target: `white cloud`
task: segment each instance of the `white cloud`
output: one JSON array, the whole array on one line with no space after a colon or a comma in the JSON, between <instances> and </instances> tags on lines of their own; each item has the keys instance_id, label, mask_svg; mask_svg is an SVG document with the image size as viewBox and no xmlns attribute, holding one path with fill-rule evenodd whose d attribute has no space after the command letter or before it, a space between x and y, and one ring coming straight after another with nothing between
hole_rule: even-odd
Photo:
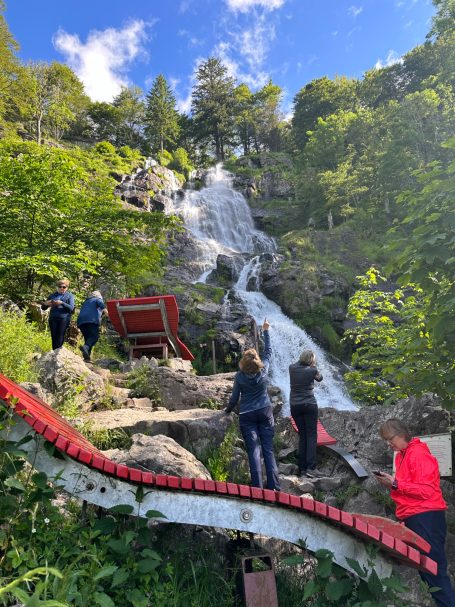
<instances>
[{"instance_id":1,"label":"white cloud","mask_svg":"<svg viewBox=\"0 0 455 607\"><path fill-rule=\"evenodd\" d=\"M76 73L84 84L86 92L92 100L110 102L120 91L122 86L128 86L130 83L127 77L127 70L135 59L146 54L143 45L147 38L146 28L152 24L140 20L136 20L131 22L122 29L109 28L102 31L93 30L88 35L86 43L82 43L78 35L59 30L53 40L55 48L61 52L70 66Z\"/></svg>"},{"instance_id":2,"label":"white cloud","mask_svg":"<svg viewBox=\"0 0 455 607\"><path fill-rule=\"evenodd\" d=\"M351 5L348 9L348 15L349 15L355 18L356 17L363 12L363 8L364 7L360 6Z\"/></svg>"},{"instance_id":3,"label":"white cloud","mask_svg":"<svg viewBox=\"0 0 455 607\"><path fill-rule=\"evenodd\" d=\"M252 73L250 73L243 71L238 61L235 60L232 56L233 49L230 43L222 42L214 48L214 55L220 58L223 64L227 69L229 75L238 81L246 84L253 89L257 89L263 87L268 81L270 77L268 73L258 68Z\"/></svg>"},{"instance_id":4,"label":"white cloud","mask_svg":"<svg viewBox=\"0 0 455 607\"><path fill-rule=\"evenodd\" d=\"M271 11L279 8L285 4L285 0L225 0L228 7L232 11L245 13L256 7L259 7Z\"/></svg>"},{"instance_id":5,"label":"white cloud","mask_svg":"<svg viewBox=\"0 0 455 607\"><path fill-rule=\"evenodd\" d=\"M257 20L252 28L244 30L237 36L235 36L235 45L239 53L245 60L250 68L255 70L263 64L268 54L270 44L276 37L275 29L273 25L265 22L263 18Z\"/></svg>"},{"instance_id":6,"label":"white cloud","mask_svg":"<svg viewBox=\"0 0 455 607\"><path fill-rule=\"evenodd\" d=\"M399 56L397 52L392 49L388 51L385 61L378 59L376 63L375 64L375 69L380 69L386 67L388 67L397 63L403 63L403 59Z\"/></svg>"}]
</instances>

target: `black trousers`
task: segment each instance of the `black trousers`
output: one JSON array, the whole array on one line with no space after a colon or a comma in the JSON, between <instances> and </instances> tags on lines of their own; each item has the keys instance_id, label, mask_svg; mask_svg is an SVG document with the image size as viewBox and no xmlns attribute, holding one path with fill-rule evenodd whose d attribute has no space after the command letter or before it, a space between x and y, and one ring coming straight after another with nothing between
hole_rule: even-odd
<instances>
[{"instance_id":1,"label":"black trousers","mask_svg":"<svg viewBox=\"0 0 455 607\"><path fill-rule=\"evenodd\" d=\"M78 326L82 333L85 341L85 345L87 348L89 354L91 353L92 349L99 339L100 331L100 326L95 323L85 323Z\"/></svg>"},{"instance_id":2,"label":"black trousers","mask_svg":"<svg viewBox=\"0 0 455 607\"><path fill-rule=\"evenodd\" d=\"M315 469L317 464L317 433L318 407L316 403L306 403L298 405L291 405L291 414L299 430L299 454L298 458L299 474L301 474L307 470Z\"/></svg>"},{"instance_id":3,"label":"black trousers","mask_svg":"<svg viewBox=\"0 0 455 607\"><path fill-rule=\"evenodd\" d=\"M409 517L404 520L405 526L414 531L430 543L431 549L428 556L438 564L438 571L436 575L419 572L420 577L428 584L430 588L437 587L441 589L432 593L432 597L435 603L439 607L455 607L455 593L447 573L447 561L445 553L446 523L444 510L434 510L417 514Z\"/></svg>"},{"instance_id":4,"label":"black trousers","mask_svg":"<svg viewBox=\"0 0 455 607\"><path fill-rule=\"evenodd\" d=\"M52 342L52 349L54 350L59 348L63 346L66 331L70 323L71 316L69 315L65 317L49 317L49 325L51 334Z\"/></svg>"}]
</instances>

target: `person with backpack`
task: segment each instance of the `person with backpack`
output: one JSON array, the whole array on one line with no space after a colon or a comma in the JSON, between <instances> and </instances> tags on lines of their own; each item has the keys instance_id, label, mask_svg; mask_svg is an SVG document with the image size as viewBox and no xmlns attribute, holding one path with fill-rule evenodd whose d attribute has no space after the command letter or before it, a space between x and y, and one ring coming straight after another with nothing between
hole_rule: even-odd
<instances>
[{"instance_id":1,"label":"person with backpack","mask_svg":"<svg viewBox=\"0 0 455 607\"><path fill-rule=\"evenodd\" d=\"M91 353L93 348L99 339L102 314L106 312L106 306L100 292L95 289L90 295L82 304L78 318L77 325L83 335L85 343L80 347L84 360L88 362L91 360Z\"/></svg>"}]
</instances>

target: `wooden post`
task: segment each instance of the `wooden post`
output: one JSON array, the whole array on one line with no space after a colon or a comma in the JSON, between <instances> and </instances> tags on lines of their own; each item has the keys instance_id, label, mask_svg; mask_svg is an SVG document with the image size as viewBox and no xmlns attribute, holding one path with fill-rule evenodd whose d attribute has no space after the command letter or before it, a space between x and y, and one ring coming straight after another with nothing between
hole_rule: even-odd
<instances>
[{"instance_id":1,"label":"wooden post","mask_svg":"<svg viewBox=\"0 0 455 607\"><path fill-rule=\"evenodd\" d=\"M212 348L212 358L213 370L213 374L216 374L217 370L216 369L216 363L215 344L215 340L213 339L211 340Z\"/></svg>"}]
</instances>

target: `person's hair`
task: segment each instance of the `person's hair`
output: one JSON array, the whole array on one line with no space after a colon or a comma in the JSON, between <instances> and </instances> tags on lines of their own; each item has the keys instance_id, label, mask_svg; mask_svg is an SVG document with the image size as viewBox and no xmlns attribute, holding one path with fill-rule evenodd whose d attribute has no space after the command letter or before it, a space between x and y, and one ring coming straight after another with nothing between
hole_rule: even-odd
<instances>
[{"instance_id":1,"label":"person's hair","mask_svg":"<svg viewBox=\"0 0 455 607\"><path fill-rule=\"evenodd\" d=\"M392 418L387 420L382 424L379 429L379 434L383 440L388 440L394 436L398 436L404 438L408 442L412 439L412 435L410 431L406 425L400 420L396 418Z\"/></svg>"},{"instance_id":2,"label":"person's hair","mask_svg":"<svg viewBox=\"0 0 455 607\"><path fill-rule=\"evenodd\" d=\"M239 364L241 371L248 374L255 374L259 372L264 366L264 365L255 349L249 349L244 352Z\"/></svg>"},{"instance_id":3,"label":"person's hair","mask_svg":"<svg viewBox=\"0 0 455 607\"><path fill-rule=\"evenodd\" d=\"M316 359L315 353L311 350L304 350L301 354L299 360L301 363L305 364L310 365L314 363Z\"/></svg>"},{"instance_id":4,"label":"person's hair","mask_svg":"<svg viewBox=\"0 0 455 607\"><path fill-rule=\"evenodd\" d=\"M96 290L94 291L92 291L90 296L93 297L102 299L102 295L101 295L100 291Z\"/></svg>"},{"instance_id":5,"label":"person's hair","mask_svg":"<svg viewBox=\"0 0 455 607\"><path fill-rule=\"evenodd\" d=\"M67 286L69 286L70 282L69 279L65 278L61 278L56 281L58 283L56 284L63 283Z\"/></svg>"}]
</instances>

